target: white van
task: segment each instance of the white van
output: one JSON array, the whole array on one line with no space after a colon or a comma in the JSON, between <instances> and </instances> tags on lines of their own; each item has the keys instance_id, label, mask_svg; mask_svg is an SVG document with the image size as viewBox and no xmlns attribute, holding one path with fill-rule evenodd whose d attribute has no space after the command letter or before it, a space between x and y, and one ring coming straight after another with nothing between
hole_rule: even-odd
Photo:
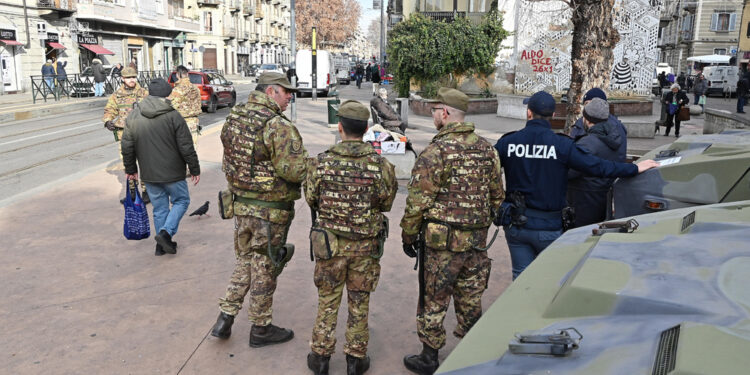
<instances>
[{"instance_id":1,"label":"white van","mask_svg":"<svg viewBox=\"0 0 750 375\"><path fill-rule=\"evenodd\" d=\"M333 58L329 52L324 50L317 50L317 81L316 90L319 95L323 96L327 96L329 92L334 91L337 85L337 80ZM300 95L304 93L307 94L312 94L312 51L308 49L298 50L296 57L296 71L298 79L298 88Z\"/></svg>"},{"instance_id":2,"label":"white van","mask_svg":"<svg viewBox=\"0 0 750 375\"><path fill-rule=\"evenodd\" d=\"M708 96L713 94L718 95L733 95L736 91L737 83L739 79L739 68L736 66L708 66L703 69L703 74L707 81L708 87L706 94Z\"/></svg>"}]
</instances>

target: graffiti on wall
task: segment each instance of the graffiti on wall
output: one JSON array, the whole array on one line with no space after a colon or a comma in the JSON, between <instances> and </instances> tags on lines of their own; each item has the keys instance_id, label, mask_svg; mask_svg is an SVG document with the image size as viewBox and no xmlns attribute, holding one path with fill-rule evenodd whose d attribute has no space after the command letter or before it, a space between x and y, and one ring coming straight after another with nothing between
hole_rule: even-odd
<instances>
[{"instance_id":1,"label":"graffiti on wall","mask_svg":"<svg viewBox=\"0 0 750 375\"><path fill-rule=\"evenodd\" d=\"M515 80L514 85L517 94L528 94L541 90L562 94L569 86L572 67L571 62L572 22L570 7L562 1L547 1L543 2L524 0L519 0L517 39ZM609 92L618 96L649 95L653 74L658 58L657 40L658 34L659 14L661 6L661 0L615 0L614 13L614 24L620 34L620 41L613 51L614 57Z\"/></svg>"}]
</instances>

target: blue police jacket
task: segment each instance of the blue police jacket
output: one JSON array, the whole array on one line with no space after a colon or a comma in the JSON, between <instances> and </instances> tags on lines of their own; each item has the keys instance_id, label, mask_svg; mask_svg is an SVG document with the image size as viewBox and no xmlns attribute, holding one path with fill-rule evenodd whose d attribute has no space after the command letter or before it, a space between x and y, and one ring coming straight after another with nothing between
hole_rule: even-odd
<instances>
[{"instance_id":1,"label":"blue police jacket","mask_svg":"<svg viewBox=\"0 0 750 375\"><path fill-rule=\"evenodd\" d=\"M495 147L499 154L505 175L507 193L517 191L524 193L526 206L532 210L545 211L553 214L545 218L527 213L528 221L525 227L529 229L546 230L559 230L562 226L561 216L554 216L566 206L566 193L569 167L589 175L603 177L626 177L635 176L638 172L637 166L633 164L613 162L596 157L583 148L578 147L570 137L556 134L552 131L548 121L539 119L529 120L522 130L506 134L498 140Z\"/></svg>"}]
</instances>

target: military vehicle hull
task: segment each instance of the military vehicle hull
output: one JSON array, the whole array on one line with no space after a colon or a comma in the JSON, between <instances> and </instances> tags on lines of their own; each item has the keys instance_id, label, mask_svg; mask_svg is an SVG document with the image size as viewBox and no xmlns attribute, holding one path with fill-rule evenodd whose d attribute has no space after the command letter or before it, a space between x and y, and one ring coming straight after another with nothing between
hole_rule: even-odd
<instances>
[{"instance_id":1,"label":"military vehicle hull","mask_svg":"<svg viewBox=\"0 0 750 375\"><path fill-rule=\"evenodd\" d=\"M640 226L631 233L609 233L597 236L592 234L593 225L569 231L547 248L494 303L442 364L437 374L630 374L743 374L750 370L750 247L750 200L674 210L635 217ZM578 348L566 356L514 354L507 349L515 334L528 331L552 332L574 326L582 335Z\"/></svg>"}]
</instances>

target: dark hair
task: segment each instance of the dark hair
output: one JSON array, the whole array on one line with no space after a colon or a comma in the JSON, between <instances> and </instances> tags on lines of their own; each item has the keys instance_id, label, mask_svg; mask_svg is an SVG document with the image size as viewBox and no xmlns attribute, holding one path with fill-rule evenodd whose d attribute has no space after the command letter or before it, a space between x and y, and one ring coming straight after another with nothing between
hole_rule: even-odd
<instances>
[{"instance_id":1,"label":"dark hair","mask_svg":"<svg viewBox=\"0 0 750 375\"><path fill-rule=\"evenodd\" d=\"M367 130L368 122L365 120L359 120L341 117L339 119L342 125L345 134L349 136L355 136L360 137L364 135Z\"/></svg>"},{"instance_id":2,"label":"dark hair","mask_svg":"<svg viewBox=\"0 0 750 375\"><path fill-rule=\"evenodd\" d=\"M257 91L265 93L267 87L271 86L267 84L257 84L255 91Z\"/></svg>"},{"instance_id":3,"label":"dark hair","mask_svg":"<svg viewBox=\"0 0 750 375\"><path fill-rule=\"evenodd\" d=\"M544 120L550 122L552 116L544 116L540 114L538 114L532 111L532 119L539 119Z\"/></svg>"},{"instance_id":4,"label":"dark hair","mask_svg":"<svg viewBox=\"0 0 750 375\"><path fill-rule=\"evenodd\" d=\"M181 65L180 65L178 66L177 66L176 70L178 74L178 75L183 76L187 76L187 75L189 71L185 66Z\"/></svg>"}]
</instances>

